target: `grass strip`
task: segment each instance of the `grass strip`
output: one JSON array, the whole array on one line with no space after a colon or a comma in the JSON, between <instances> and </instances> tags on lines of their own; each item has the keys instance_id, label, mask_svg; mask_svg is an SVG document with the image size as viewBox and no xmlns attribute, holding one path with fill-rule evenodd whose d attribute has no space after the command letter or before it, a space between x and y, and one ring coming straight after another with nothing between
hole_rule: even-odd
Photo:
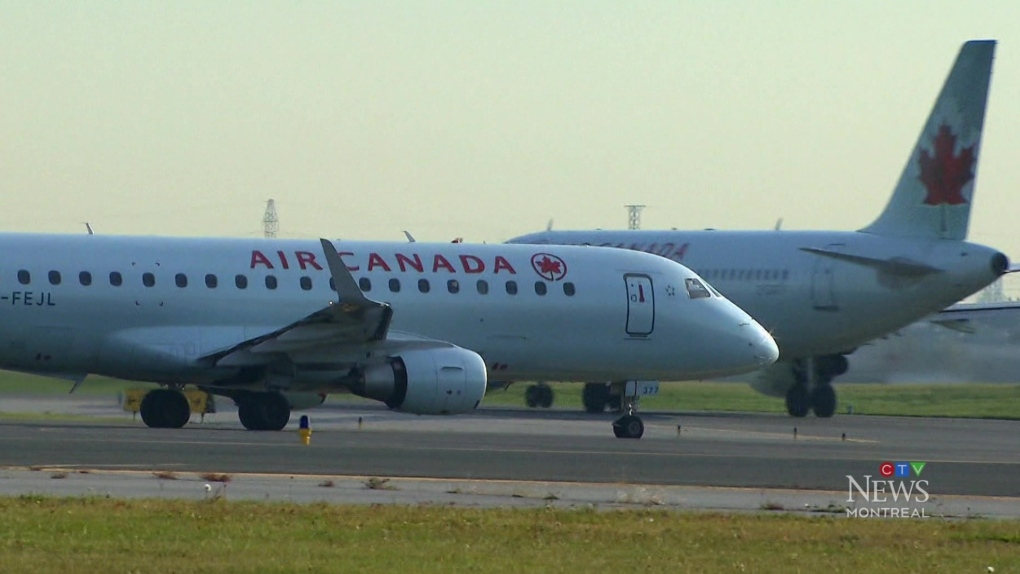
<instances>
[{"instance_id":1,"label":"grass strip","mask_svg":"<svg viewBox=\"0 0 1020 574\"><path fill-rule=\"evenodd\" d=\"M842 384L836 383L839 400L838 414L847 413L850 408L854 414L902 416L927 416L1006 419L1020 420L1020 411L1015 406L1020 403L1020 384ZM785 404L783 399L761 395L747 384L738 382L692 382L663 382L658 395L641 399L641 409L653 411L712 411L785 413ZM0 370L0 392L57 396L68 393L71 383L42 377ZM91 396L108 396L112 402L127 388L157 388L147 384L100 377L89 377L76 393ZM500 406L521 407L525 406L524 393L529 383L518 382L505 389L494 389L486 395L482 406ZM582 410L582 383L552 383L555 394L555 409ZM375 403L347 394L334 394L329 401L345 403Z\"/></svg>"},{"instance_id":2,"label":"grass strip","mask_svg":"<svg viewBox=\"0 0 1020 574\"><path fill-rule=\"evenodd\" d=\"M0 500L0 563L4 572L297 572L573 572L622 570L646 572L713 571L790 572L986 572L989 565L999 573L1020 569L1020 521L883 520L755 514L682 513L656 510L599 511L590 509L480 509L431 506L370 506L274 504L217 500L199 502L22 496Z\"/></svg>"},{"instance_id":3,"label":"grass strip","mask_svg":"<svg viewBox=\"0 0 1020 574\"><path fill-rule=\"evenodd\" d=\"M970 418L1020 419L1020 412L1015 406L1020 403L1020 385L1004 384L837 384L836 387L839 399L838 414L844 414L852 407L852 413L867 415L962 417ZM781 399L762 395L744 383L714 382L672 382L661 384L659 395L641 398L641 409L647 411L725 411L785 413L785 402ZM495 389L486 395L482 406L523 406L526 383L514 383L508 390ZM555 399L554 408L581 410L582 383L554 383Z\"/></svg>"}]
</instances>

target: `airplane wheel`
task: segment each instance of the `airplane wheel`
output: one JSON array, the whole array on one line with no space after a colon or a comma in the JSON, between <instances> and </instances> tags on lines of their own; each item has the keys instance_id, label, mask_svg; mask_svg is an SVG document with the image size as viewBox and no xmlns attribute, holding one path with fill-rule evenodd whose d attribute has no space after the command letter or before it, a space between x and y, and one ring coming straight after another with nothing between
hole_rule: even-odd
<instances>
[{"instance_id":1,"label":"airplane wheel","mask_svg":"<svg viewBox=\"0 0 1020 574\"><path fill-rule=\"evenodd\" d=\"M618 438L639 439L643 436L644 428L643 422L637 415L626 415L616 420L613 424L614 435Z\"/></svg>"},{"instance_id":2,"label":"airplane wheel","mask_svg":"<svg viewBox=\"0 0 1020 574\"><path fill-rule=\"evenodd\" d=\"M145 394L141 402L139 410L143 423L150 428L163 428L166 426L162 418L162 414L159 403L160 403L159 391L158 389Z\"/></svg>"},{"instance_id":3,"label":"airplane wheel","mask_svg":"<svg viewBox=\"0 0 1020 574\"><path fill-rule=\"evenodd\" d=\"M603 383L585 383L582 394L582 400L586 413L596 414L604 412L609 398L609 389L607 385Z\"/></svg>"},{"instance_id":4,"label":"airplane wheel","mask_svg":"<svg viewBox=\"0 0 1020 574\"><path fill-rule=\"evenodd\" d=\"M282 394L275 392L265 392L261 393L253 393L238 403L238 415L241 423L247 430L259 430L278 431L283 429L289 421L291 409L289 404Z\"/></svg>"},{"instance_id":5,"label":"airplane wheel","mask_svg":"<svg viewBox=\"0 0 1020 574\"><path fill-rule=\"evenodd\" d=\"M246 400L238 404L238 416L241 423L246 430L265 430L262 426L262 422L260 418L255 405L255 401L251 400Z\"/></svg>"},{"instance_id":6,"label":"airplane wheel","mask_svg":"<svg viewBox=\"0 0 1020 574\"><path fill-rule=\"evenodd\" d=\"M262 399L263 404L262 409L264 414L265 430L278 431L283 429L289 421L291 411L290 405L282 394L274 392L265 393Z\"/></svg>"},{"instance_id":7,"label":"airplane wheel","mask_svg":"<svg viewBox=\"0 0 1020 574\"><path fill-rule=\"evenodd\" d=\"M140 406L140 412L144 423L151 428L181 428L186 425L191 415L190 406L184 394L176 390L164 389L157 389L146 394Z\"/></svg>"},{"instance_id":8,"label":"airplane wheel","mask_svg":"<svg viewBox=\"0 0 1020 574\"><path fill-rule=\"evenodd\" d=\"M623 412L623 396L619 394L610 394L608 398L607 405L610 411L618 413Z\"/></svg>"},{"instance_id":9,"label":"airplane wheel","mask_svg":"<svg viewBox=\"0 0 1020 574\"><path fill-rule=\"evenodd\" d=\"M538 385L539 393L539 406L542 408L549 408L552 406L554 399L554 393L552 388L546 384Z\"/></svg>"},{"instance_id":10,"label":"airplane wheel","mask_svg":"<svg viewBox=\"0 0 1020 574\"><path fill-rule=\"evenodd\" d=\"M535 384L527 386L525 393L525 403L530 408L535 408L540 406L541 392L541 387Z\"/></svg>"},{"instance_id":11,"label":"airplane wheel","mask_svg":"<svg viewBox=\"0 0 1020 574\"><path fill-rule=\"evenodd\" d=\"M829 418L834 415L837 405L837 398L834 390L830 384L815 386L811 393L810 399L812 408L816 416L820 418Z\"/></svg>"},{"instance_id":12,"label":"airplane wheel","mask_svg":"<svg viewBox=\"0 0 1020 574\"><path fill-rule=\"evenodd\" d=\"M789 414L794 417L800 418L804 417L809 413L811 406L811 402L809 393L805 385L796 384L789 389L786 396L786 406Z\"/></svg>"}]
</instances>

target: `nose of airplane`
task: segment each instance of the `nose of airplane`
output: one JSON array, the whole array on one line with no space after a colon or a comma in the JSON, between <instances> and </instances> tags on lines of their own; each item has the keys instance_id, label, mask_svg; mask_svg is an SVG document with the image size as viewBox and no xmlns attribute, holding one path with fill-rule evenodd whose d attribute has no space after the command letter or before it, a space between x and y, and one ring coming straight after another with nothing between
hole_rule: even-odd
<instances>
[{"instance_id":1,"label":"nose of airplane","mask_svg":"<svg viewBox=\"0 0 1020 574\"><path fill-rule=\"evenodd\" d=\"M771 335L762 326L752 319L749 323L741 323L739 328L745 330L744 337L747 339L748 345L759 368L765 367L777 361L779 357L779 349L777 344Z\"/></svg>"},{"instance_id":2,"label":"nose of airplane","mask_svg":"<svg viewBox=\"0 0 1020 574\"><path fill-rule=\"evenodd\" d=\"M725 342L726 354L728 361L728 374L738 374L763 368L775 362L779 357L779 349L775 341L764 328L749 316L742 312L736 317L731 317L727 323L718 325L716 332L718 341Z\"/></svg>"}]
</instances>

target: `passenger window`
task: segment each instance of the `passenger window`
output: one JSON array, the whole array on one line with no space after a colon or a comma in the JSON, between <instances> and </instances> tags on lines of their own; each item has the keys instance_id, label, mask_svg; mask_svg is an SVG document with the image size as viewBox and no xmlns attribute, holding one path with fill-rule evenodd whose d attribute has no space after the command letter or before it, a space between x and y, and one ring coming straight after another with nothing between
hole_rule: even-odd
<instances>
[{"instance_id":1,"label":"passenger window","mask_svg":"<svg viewBox=\"0 0 1020 574\"><path fill-rule=\"evenodd\" d=\"M51 285L59 285L61 282L61 275L59 271L51 270L48 274L48 280Z\"/></svg>"},{"instance_id":2,"label":"passenger window","mask_svg":"<svg viewBox=\"0 0 1020 574\"><path fill-rule=\"evenodd\" d=\"M518 291L518 287L516 281L506 281L505 287L507 294L512 295L516 295Z\"/></svg>"},{"instance_id":3,"label":"passenger window","mask_svg":"<svg viewBox=\"0 0 1020 574\"><path fill-rule=\"evenodd\" d=\"M82 286L87 286L91 285L92 281L92 277L91 273L86 271L79 272L79 281Z\"/></svg>"},{"instance_id":4,"label":"passenger window","mask_svg":"<svg viewBox=\"0 0 1020 574\"><path fill-rule=\"evenodd\" d=\"M400 291L400 281L395 278L391 278L388 283L390 291L396 293Z\"/></svg>"},{"instance_id":5,"label":"passenger window","mask_svg":"<svg viewBox=\"0 0 1020 574\"><path fill-rule=\"evenodd\" d=\"M312 289L312 281L310 277L306 276L302 276L299 281L300 285L302 289L307 291Z\"/></svg>"},{"instance_id":6,"label":"passenger window","mask_svg":"<svg viewBox=\"0 0 1020 574\"><path fill-rule=\"evenodd\" d=\"M421 293L428 293L430 290L430 285L428 280L423 278L418 280L418 288Z\"/></svg>"},{"instance_id":7,"label":"passenger window","mask_svg":"<svg viewBox=\"0 0 1020 574\"><path fill-rule=\"evenodd\" d=\"M212 274L205 274L205 283L208 289L215 289L218 285L218 280L216 275Z\"/></svg>"},{"instance_id":8,"label":"passenger window","mask_svg":"<svg viewBox=\"0 0 1020 574\"><path fill-rule=\"evenodd\" d=\"M235 276L235 286L239 289L246 289L248 285L248 280L246 276L239 274Z\"/></svg>"},{"instance_id":9,"label":"passenger window","mask_svg":"<svg viewBox=\"0 0 1020 574\"><path fill-rule=\"evenodd\" d=\"M575 296L575 285L571 282L565 282L563 285L563 291L566 296Z\"/></svg>"},{"instance_id":10,"label":"passenger window","mask_svg":"<svg viewBox=\"0 0 1020 574\"><path fill-rule=\"evenodd\" d=\"M477 289L478 293L483 295L488 294L489 288L487 281L483 280L478 280L476 284Z\"/></svg>"},{"instance_id":11,"label":"passenger window","mask_svg":"<svg viewBox=\"0 0 1020 574\"><path fill-rule=\"evenodd\" d=\"M370 278L365 277L361 277L358 282L360 289L364 292L372 291L371 290L372 287ZM331 288L332 286L332 278L331 280Z\"/></svg>"},{"instance_id":12,"label":"passenger window","mask_svg":"<svg viewBox=\"0 0 1020 574\"><path fill-rule=\"evenodd\" d=\"M701 281L695 278L687 278L685 281L688 294L691 299L694 299L711 297L711 293L704 285Z\"/></svg>"},{"instance_id":13,"label":"passenger window","mask_svg":"<svg viewBox=\"0 0 1020 574\"><path fill-rule=\"evenodd\" d=\"M459 293L459 281L451 279L452 280L448 280L447 285L449 293L454 294Z\"/></svg>"},{"instance_id":14,"label":"passenger window","mask_svg":"<svg viewBox=\"0 0 1020 574\"><path fill-rule=\"evenodd\" d=\"M784 269L782 272L782 278L783 280L787 280L789 276L789 271L788 269Z\"/></svg>"},{"instance_id":15,"label":"passenger window","mask_svg":"<svg viewBox=\"0 0 1020 574\"><path fill-rule=\"evenodd\" d=\"M337 291L334 279L331 276L328 281L328 285L330 290L335 291L333 292Z\"/></svg>"},{"instance_id":16,"label":"passenger window","mask_svg":"<svg viewBox=\"0 0 1020 574\"><path fill-rule=\"evenodd\" d=\"M152 273L147 272L142 275L143 283L146 287L153 287L155 283L155 279Z\"/></svg>"},{"instance_id":17,"label":"passenger window","mask_svg":"<svg viewBox=\"0 0 1020 574\"><path fill-rule=\"evenodd\" d=\"M274 290L277 288L278 284L277 278L273 275L267 275L265 278L265 285L267 289Z\"/></svg>"},{"instance_id":18,"label":"passenger window","mask_svg":"<svg viewBox=\"0 0 1020 574\"><path fill-rule=\"evenodd\" d=\"M535 282L534 288L537 295L545 295L547 292L547 285L544 281Z\"/></svg>"},{"instance_id":19,"label":"passenger window","mask_svg":"<svg viewBox=\"0 0 1020 574\"><path fill-rule=\"evenodd\" d=\"M111 272L109 275L110 286L121 286L123 282L121 273L117 272Z\"/></svg>"},{"instance_id":20,"label":"passenger window","mask_svg":"<svg viewBox=\"0 0 1020 574\"><path fill-rule=\"evenodd\" d=\"M177 273L175 276L175 282L178 288L183 288L187 287L188 283L187 276L182 273Z\"/></svg>"},{"instance_id":21,"label":"passenger window","mask_svg":"<svg viewBox=\"0 0 1020 574\"><path fill-rule=\"evenodd\" d=\"M25 270L19 270L17 274L18 280L22 285L28 285L31 279L29 271Z\"/></svg>"}]
</instances>

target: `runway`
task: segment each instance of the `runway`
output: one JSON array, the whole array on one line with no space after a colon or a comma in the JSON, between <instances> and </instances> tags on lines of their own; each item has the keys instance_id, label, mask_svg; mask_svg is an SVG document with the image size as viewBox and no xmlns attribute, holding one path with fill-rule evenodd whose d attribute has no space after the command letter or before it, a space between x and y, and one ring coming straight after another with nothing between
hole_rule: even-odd
<instances>
[{"instance_id":1,"label":"runway","mask_svg":"<svg viewBox=\"0 0 1020 574\"><path fill-rule=\"evenodd\" d=\"M103 423L0 422L0 466L8 469L47 468L189 473L214 472L260 475L405 478L563 483L790 490L848 493L848 475L863 483L866 475L878 480L881 462L925 462L922 475L932 496L1008 497L1016 508L1020 492L1020 421L840 416L827 420L809 418L796 420L781 415L721 413L645 413L646 437L640 440L614 439L609 426L613 415L597 417L572 412L492 409L454 417L416 417L363 406L329 405L308 411L314 428L310 446L299 444L295 421L282 433L243 431L232 412L222 412L180 430L150 429L122 415L123 421L110 421L117 411L98 413Z\"/></svg>"}]
</instances>

